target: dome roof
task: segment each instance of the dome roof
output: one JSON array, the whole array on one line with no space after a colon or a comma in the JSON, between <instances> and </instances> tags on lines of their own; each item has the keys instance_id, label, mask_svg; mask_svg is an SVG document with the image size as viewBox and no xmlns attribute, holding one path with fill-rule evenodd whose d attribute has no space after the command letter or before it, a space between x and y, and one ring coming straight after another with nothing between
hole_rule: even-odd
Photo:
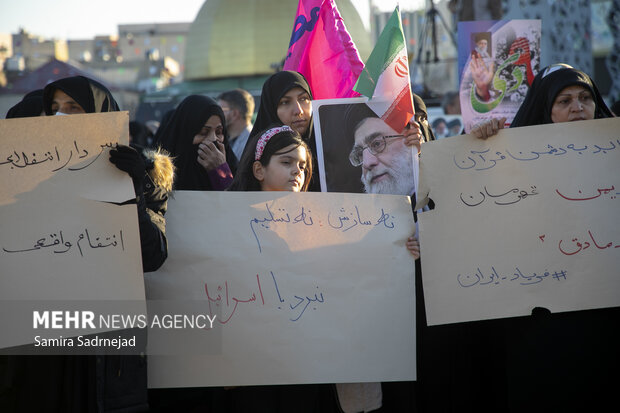
<instances>
[{"instance_id":1,"label":"dome roof","mask_svg":"<svg viewBox=\"0 0 620 413\"><path fill-rule=\"evenodd\" d=\"M184 78L189 80L220 77L243 76L261 74L270 74L274 72L272 65L281 63L287 52L297 7L298 0L206 0L191 26L187 38ZM350 0L337 0L336 4L348 30L363 60L369 56L372 47L369 34L364 27L360 17Z\"/></svg>"}]
</instances>

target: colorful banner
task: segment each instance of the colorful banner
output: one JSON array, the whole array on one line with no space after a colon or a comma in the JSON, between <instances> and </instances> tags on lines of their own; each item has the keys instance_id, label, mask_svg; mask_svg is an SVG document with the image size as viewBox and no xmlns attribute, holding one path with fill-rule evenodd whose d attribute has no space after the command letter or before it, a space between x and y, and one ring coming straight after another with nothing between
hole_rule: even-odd
<instances>
[{"instance_id":1,"label":"colorful banner","mask_svg":"<svg viewBox=\"0 0 620 413\"><path fill-rule=\"evenodd\" d=\"M477 123L492 118L506 117L506 126L510 124L524 98L534 77L539 70L540 58L541 20L509 20L507 21L470 21L458 23L458 52L461 112L463 117L465 130L468 134Z\"/></svg>"},{"instance_id":2,"label":"colorful banner","mask_svg":"<svg viewBox=\"0 0 620 413\"><path fill-rule=\"evenodd\" d=\"M314 99L340 98L360 96L352 89L364 65L333 0L312 0L306 1L300 0L287 55L283 69L301 72L306 78L311 88Z\"/></svg>"}]
</instances>

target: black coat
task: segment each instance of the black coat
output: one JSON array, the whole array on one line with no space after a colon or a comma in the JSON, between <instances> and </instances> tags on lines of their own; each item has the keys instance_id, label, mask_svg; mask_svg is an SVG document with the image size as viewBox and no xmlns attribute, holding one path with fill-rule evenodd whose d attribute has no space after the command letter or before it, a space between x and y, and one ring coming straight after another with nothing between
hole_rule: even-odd
<instances>
[{"instance_id":1,"label":"black coat","mask_svg":"<svg viewBox=\"0 0 620 413\"><path fill-rule=\"evenodd\" d=\"M174 177L174 169L171 158L160 150L143 149L138 147L146 166L146 172L142 188L135 188L137 192L141 190L142 194L136 193L137 198L141 248L143 268L144 272L156 271L163 263L167 257L167 241L165 235L165 221L164 216L167 209L167 202L172 189L172 185Z\"/></svg>"}]
</instances>

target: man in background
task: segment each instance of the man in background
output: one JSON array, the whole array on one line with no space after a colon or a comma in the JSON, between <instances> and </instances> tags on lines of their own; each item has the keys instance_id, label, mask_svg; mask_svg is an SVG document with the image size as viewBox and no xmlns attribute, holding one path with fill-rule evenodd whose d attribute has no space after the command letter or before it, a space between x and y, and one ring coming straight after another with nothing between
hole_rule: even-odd
<instances>
[{"instance_id":1,"label":"man in background","mask_svg":"<svg viewBox=\"0 0 620 413\"><path fill-rule=\"evenodd\" d=\"M245 90L237 88L220 94L217 99L225 114L226 125L229 135L229 143L238 161L240 159L252 129L252 117L254 112L255 104L254 99L250 93Z\"/></svg>"}]
</instances>

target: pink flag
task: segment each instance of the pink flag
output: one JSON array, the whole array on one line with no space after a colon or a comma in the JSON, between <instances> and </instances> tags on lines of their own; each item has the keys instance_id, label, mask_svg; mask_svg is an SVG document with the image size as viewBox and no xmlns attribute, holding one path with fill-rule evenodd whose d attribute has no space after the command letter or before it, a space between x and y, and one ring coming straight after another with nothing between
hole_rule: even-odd
<instances>
[{"instance_id":1,"label":"pink flag","mask_svg":"<svg viewBox=\"0 0 620 413\"><path fill-rule=\"evenodd\" d=\"M305 76L311 88L314 99L343 98L361 96L352 89L364 65L333 0L300 0L298 6L295 22L284 67L285 70L291 70L300 72Z\"/></svg>"}]
</instances>

